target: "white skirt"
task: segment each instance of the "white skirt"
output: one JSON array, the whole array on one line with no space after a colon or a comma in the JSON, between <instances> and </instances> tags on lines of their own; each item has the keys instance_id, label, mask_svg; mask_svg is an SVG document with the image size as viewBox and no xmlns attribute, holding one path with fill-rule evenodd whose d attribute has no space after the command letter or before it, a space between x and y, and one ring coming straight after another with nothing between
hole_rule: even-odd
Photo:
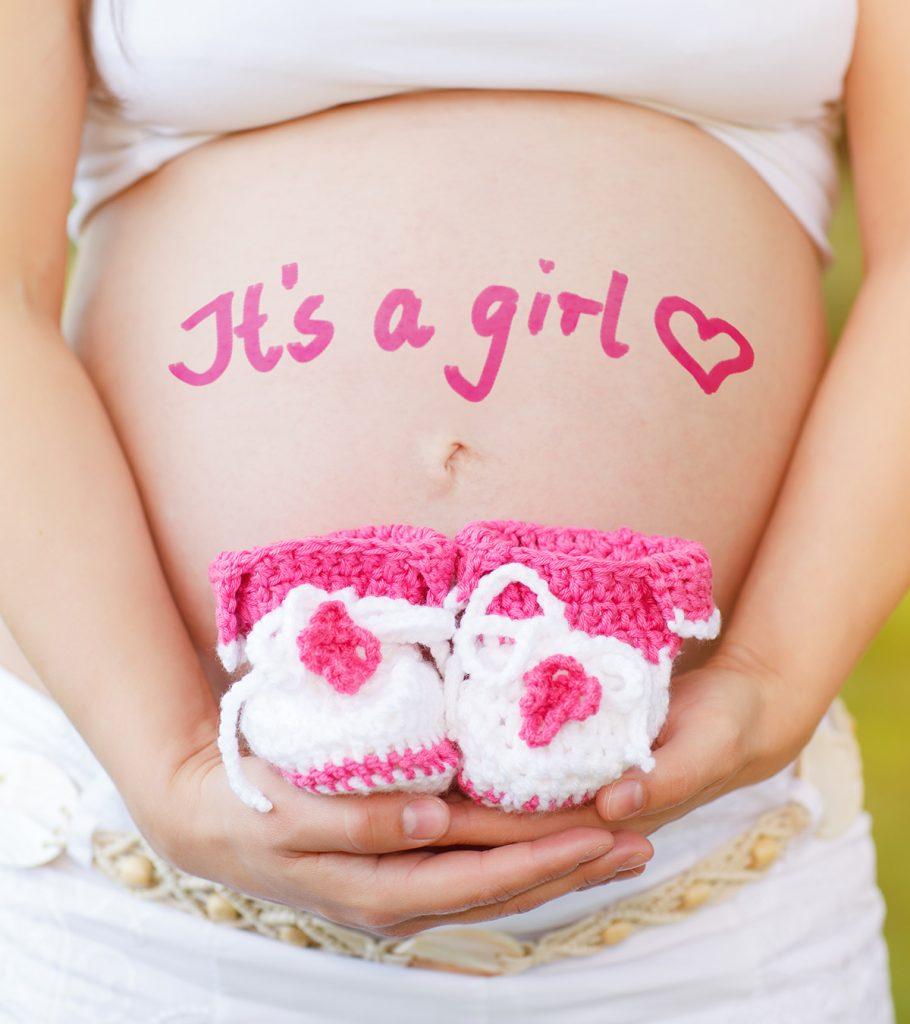
<instances>
[{"instance_id":1,"label":"white skirt","mask_svg":"<svg viewBox=\"0 0 910 1024\"><path fill-rule=\"evenodd\" d=\"M106 775L56 704L0 669L0 750L41 756L63 770L79 791L79 802L62 855L40 867L0 867L0 1023L5 1024L394 1024L495 1022L499 1024L730 1024L893 1024L886 949L882 938L883 902L875 883L875 857L867 815L861 813L836 838L820 839L812 829L792 842L768 874L724 902L704 907L682 921L647 928L594 956L560 961L513 976L482 978L379 964L288 945L149 902L118 887L90 865L90 837L95 828L132 829L127 812ZM761 784L732 793L662 829L653 838L657 854L642 877L565 897L526 915L495 922L492 926L524 937L558 926L674 875L746 829L762 813L796 798L818 817L821 795L789 770ZM0 850L5 819L0 801Z\"/></svg>"}]
</instances>

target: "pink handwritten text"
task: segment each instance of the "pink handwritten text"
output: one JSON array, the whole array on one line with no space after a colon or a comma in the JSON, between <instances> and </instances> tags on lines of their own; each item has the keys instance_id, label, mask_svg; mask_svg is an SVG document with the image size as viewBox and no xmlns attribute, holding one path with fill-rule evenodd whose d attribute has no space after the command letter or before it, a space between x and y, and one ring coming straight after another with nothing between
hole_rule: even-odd
<instances>
[{"instance_id":1,"label":"pink handwritten text","mask_svg":"<svg viewBox=\"0 0 910 1024\"><path fill-rule=\"evenodd\" d=\"M242 297L239 322L235 322L235 292L226 290L187 316L180 324L182 331L193 332L208 320L214 325L214 351L207 365L199 370L182 361L169 364L168 370L180 381L195 387L213 384L228 370L238 341L248 364L259 373L269 373L279 364L285 351L296 363L308 363L320 356L331 344L336 330L331 320L314 316L325 300L324 294L307 294L299 303L291 321L297 337L282 343L273 335L264 335L270 317L262 308L264 282L247 285ZM744 335L724 318L707 316L694 302L672 294L661 299L654 310L654 326L660 343L706 395L715 393L729 376L750 370L754 363L754 350ZM471 306L470 323L477 337L487 343L481 365L472 370L461 365L445 365L442 372L449 387L465 400L476 403L489 397L503 367L521 299L516 288L493 283L480 291ZM604 356L619 360L630 351L630 343L620 339L620 323L629 280L626 274L614 269L602 297L592 297L564 289L555 294L559 332L568 338L587 322L599 319L599 341ZM394 354L404 346L422 350L434 337L437 329L424 318L422 300L409 288L393 288L379 301L373 321L373 340L382 351ZM671 318L679 314L695 325L701 343L723 336L735 342L739 352L705 369L671 327ZM528 335L535 337L543 331L554 303L553 293L539 289L530 303L526 321ZM281 287L290 292L298 287L299 264L289 262L281 267ZM541 258L537 261L543 276L553 273L555 261Z\"/></svg>"}]
</instances>

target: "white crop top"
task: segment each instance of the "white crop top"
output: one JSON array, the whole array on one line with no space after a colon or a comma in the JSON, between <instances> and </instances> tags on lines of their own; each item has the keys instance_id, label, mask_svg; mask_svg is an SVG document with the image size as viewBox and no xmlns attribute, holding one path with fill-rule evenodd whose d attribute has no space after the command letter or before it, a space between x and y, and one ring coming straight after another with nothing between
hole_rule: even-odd
<instances>
[{"instance_id":1,"label":"white crop top","mask_svg":"<svg viewBox=\"0 0 910 1024\"><path fill-rule=\"evenodd\" d=\"M102 79L119 102L114 108L90 96L68 229L75 242L88 216L98 205L178 155L221 134L284 121L341 104L419 90L456 88L550 90L594 93L654 108L694 123L738 152L783 200L826 256L827 224L836 194L837 170L834 149L844 77L853 47L857 0L254 0L94 0L91 29L95 59Z\"/></svg>"}]
</instances>

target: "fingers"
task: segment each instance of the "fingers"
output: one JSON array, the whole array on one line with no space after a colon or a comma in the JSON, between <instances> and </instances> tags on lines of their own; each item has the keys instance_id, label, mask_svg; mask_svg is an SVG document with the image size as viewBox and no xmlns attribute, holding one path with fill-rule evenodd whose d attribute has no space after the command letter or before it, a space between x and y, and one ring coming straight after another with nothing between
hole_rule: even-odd
<instances>
[{"instance_id":1,"label":"fingers","mask_svg":"<svg viewBox=\"0 0 910 1024\"><path fill-rule=\"evenodd\" d=\"M649 843L634 833L617 834L615 846L609 853L582 863L560 877L545 881L497 902L478 905L455 913L430 915L385 926L380 931L391 936L406 936L432 927L476 924L514 914L528 912L548 902L572 892L590 888L612 881L641 874L653 852Z\"/></svg>"},{"instance_id":2,"label":"fingers","mask_svg":"<svg viewBox=\"0 0 910 1024\"><path fill-rule=\"evenodd\" d=\"M252 758L245 762L245 771L268 795L274 806L270 823L278 832L277 839L285 849L301 852L339 852L376 854L421 848L430 845L494 847L531 841L573 828L586 827L607 832L607 827L594 805L543 814L516 814L482 806L471 800L395 793L369 795L320 796L298 790L275 778L273 770Z\"/></svg>"},{"instance_id":3,"label":"fingers","mask_svg":"<svg viewBox=\"0 0 910 1024\"><path fill-rule=\"evenodd\" d=\"M448 828L449 812L446 803L437 797L392 793L364 797L354 796L315 798L306 816L293 828L291 837L292 845L307 851L340 851L361 854L378 854L413 849L428 845L444 834Z\"/></svg>"},{"instance_id":4,"label":"fingers","mask_svg":"<svg viewBox=\"0 0 910 1024\"><path fill-rule=\"evenodd\" d=\"M510 813L477 804L472 800L451 799L447 799L450 813L450 825L442 841L445 845L498 846L536 839L572 828L583 827L605 829L606 825L593 804L583 807L545 813Z\"/></svg>"},{"instance_id":5,"label":"fingers","mask_svg":"<svg viewBox=\"0 0 910 1024\"><path fill-rule=\"evenodd\" d=\"M536 840L480 851L468 850L444 852L420 861L394 882L399 888L397 903L399 919L410 918L431 913L449 914L479 906L501 903L529 889L562 877L576 869L580 864L600 858L612 851L616 841L609 832L593 829L575 829Z\"/></svg>"},{"instance_id":6,"label":"fingers","mask_svg":"<svg viewBox=\"0 0 910 1024\"><path fill-rule=\"evenodd\" d=\"M503 903L525 891L561 878L576 869L579 865L605 856L614 848L613 836L602 831L580 829L530 842L481 851L416 851L374 858L327 856L322 863L301 863L307 888L338 893L335 903L342 921L377 931L421 917L446 915Z\"/></svg>"},{"instance_id":7,"label":"fingers","mask_svg":"<svg viewBox=\"0 0 910 1024\"><path fill-rule=\"evenodd\" d=\"M450 816L448 805L438 797L407 793L382 793L370 795L323 796L304 792L274 778L274 772L261 762L250 759L244 765L250 779L263 786L273 804L273 810L260 818L262 826L270 831L275 844L289 852L343 852L361 854L377 854L414 849L429 845L445 834L449 826Z\"/></svg>"}]
</instances>

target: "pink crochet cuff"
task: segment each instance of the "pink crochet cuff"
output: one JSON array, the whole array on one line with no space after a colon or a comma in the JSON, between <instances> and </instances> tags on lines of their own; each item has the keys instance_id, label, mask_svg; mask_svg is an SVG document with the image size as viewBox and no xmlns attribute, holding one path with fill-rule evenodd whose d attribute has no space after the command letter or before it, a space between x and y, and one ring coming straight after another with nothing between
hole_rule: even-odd
<instances>
[{"instance_id":1,"label":"pink crochet cuff","mask_svg":"<svg viewBox=\"0 0 910 1024\"><path fill-rule=\"evenodd\" d=\"M712 567L706 551L699 543L676 537L641 534L625 527L610 532L545 526L506 520L470 523L456 537L459 553L457 575L459 600L465 602L483 575L504 564L515 563L529 566L546 582L551 593L565 604L565 616L570 626L593 635L613 636L641 650L650 661L656 662L662 650L675 657L685 637L709 638L718 634L720 618L712 597ZM539 613L539 606L532 592L517 582L504 590L490 610L518 620Z\"/></svg>"},{"instance_id":2,"label":"pink crochet cuff","mask_svg":"<svg viewBox=\"0 0 910 1024\"><path fill-rule=\"evenodd\" d=\"M374 595L405 600L416 605L441 606L450 590L457 550L451 540L431 529L404 525L366 527L233 552L222 552L210 563L209 577L215 596L219 654L229 672L243 660L243 639L255 623L281 603L292 588L306 582L329 593L351 586L359 597Z\"/></svg>"}]
</instances>

